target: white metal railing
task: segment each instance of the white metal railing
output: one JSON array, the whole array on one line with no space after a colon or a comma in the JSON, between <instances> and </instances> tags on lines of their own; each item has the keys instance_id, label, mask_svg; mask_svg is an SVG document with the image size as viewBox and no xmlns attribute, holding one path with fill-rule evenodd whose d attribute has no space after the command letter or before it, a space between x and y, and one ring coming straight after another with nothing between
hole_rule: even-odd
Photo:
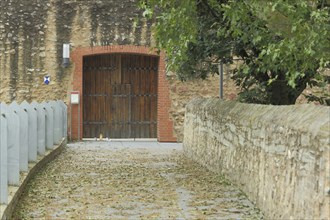
<instances>
[{"instance_id":1,"label":"white metal railing","mask_svg":"<svg viewBox=\"0 0 330 220\"><path fill-rule=\"evenodd\" d=\"M67 107L63 101L52 101L40 103L35 102L29 103L25 101L20 104L14 102L9 105L0 102L0 204L8 204L8 186L11 185L18 186L20 182L20 172L28 172L28 162L37 162L37 155L45 156L46 150L52 150L54 146L60 144L63 138L67 138Z\"/></svg>"}]
</instances>

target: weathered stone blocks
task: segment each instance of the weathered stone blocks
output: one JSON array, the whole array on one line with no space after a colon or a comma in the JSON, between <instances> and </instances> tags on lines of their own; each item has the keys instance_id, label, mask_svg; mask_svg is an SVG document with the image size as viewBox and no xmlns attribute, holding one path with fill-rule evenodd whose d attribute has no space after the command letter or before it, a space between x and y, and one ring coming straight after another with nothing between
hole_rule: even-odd
<instances>
[{"instance_id":1,"label":"weathered stone blocks","mask_svg":"<svg viewBox=\"0 0 330 220\"><path fill-rule=\"evenodd\" d=\"M230 180L240 185L242 189L263 211L268 219L327 219L330 215L329 203L330 197L329 191L330 187L330 108L323 106L304 105L290 106L276 106L247 104L225 101L221 101L217 99L197 99L187 104L184 131L184 150L187 155L211 170L225 174Z\"/></svg>"}]
</instances>

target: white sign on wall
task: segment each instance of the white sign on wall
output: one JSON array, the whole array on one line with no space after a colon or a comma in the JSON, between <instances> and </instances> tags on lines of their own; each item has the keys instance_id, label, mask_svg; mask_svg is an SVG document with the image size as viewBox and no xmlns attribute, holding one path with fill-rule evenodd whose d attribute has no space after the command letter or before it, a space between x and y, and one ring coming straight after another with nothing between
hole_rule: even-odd
<instances>
[{"instance_id":1,"label":"white sign on wall","mask_svg":"<svg viewBox=\"0 0 330 220\"><path fill-rule=\"evenodd\" d=\"M44 82L47 86L50 82L50 76L44 76Z\"/></svg>"},{"instance_id":2,"label":"white sign on wall","mask_svg":"<svg viewBox=\"0 0 330 220\"><path fill-rule=\"evenodd\" d=\"M79 92L78 91L75 91L71 92L71 104L79 104Z\"/></svg>"}]
</instances>

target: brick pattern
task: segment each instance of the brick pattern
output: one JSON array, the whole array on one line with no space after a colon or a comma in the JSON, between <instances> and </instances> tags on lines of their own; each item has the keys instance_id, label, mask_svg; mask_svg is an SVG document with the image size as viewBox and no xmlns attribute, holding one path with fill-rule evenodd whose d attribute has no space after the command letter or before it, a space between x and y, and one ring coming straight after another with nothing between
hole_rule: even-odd
<instances>
[{"instance_id":1,"label":"brick pattern","mask_svg":"<svg viewBox=\"0 0 330 220\"><path fill-rule=\"evenodd\" d=\"M176 142L177 140L173 133L173 122L170 118L169 112L170 110L171 104L169 88L169 83L166 78L165 67L165 54L163 53L158 54L157 52L153 50L148 47L143 46L123 45L115 45L111 46L102 46L78 48L73 51L71 55L72 61L74 68L73 78L72 83L72 87L74 91L79 91L80 97L80 138L82 138L83 132L83 101L82 97L83 89L83 57L89 55L105 54L114 53L125 53L146 55L155 56L159 56L158 79L158 93L157 116L157 122L158 120L157 129L157 137L158 141L163 142ZM71 139L78 139L78 105L73 105L71 110L72 112L71 125L72 123L71 132Z\"/></svg>"}]
</instances>

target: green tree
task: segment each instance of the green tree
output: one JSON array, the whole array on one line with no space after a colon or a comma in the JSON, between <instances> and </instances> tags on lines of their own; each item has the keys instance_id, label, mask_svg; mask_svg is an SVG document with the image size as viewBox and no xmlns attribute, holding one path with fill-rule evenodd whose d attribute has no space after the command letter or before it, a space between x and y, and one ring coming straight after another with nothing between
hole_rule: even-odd
<instances>
[{"instance_id":1,"label":"green tree","mask_svg":"<svg viewBox=\"0 0 330 220\"><path fill-rule=\"evenodd\" d=\"M180 79L184 80L194 77L205 78L209 73L216 74L216 66L211 64L219 62L232 63L234 59L239 59L242 63L234 72L233 78L242 90L239 97L241 101L248 102L279 105L294 104L299 96L308 85L313 86L319 85L322 80L322 71L329 66L330 50L329 2L323 1L287 0L275 0L271 1L253 0L236 1L232 0L144 0L141 4L145 11L145 15L156 19L155 34L158 48L166 52L168 60L168 68L177 73Z\"/></svg>"}]
</instances>

